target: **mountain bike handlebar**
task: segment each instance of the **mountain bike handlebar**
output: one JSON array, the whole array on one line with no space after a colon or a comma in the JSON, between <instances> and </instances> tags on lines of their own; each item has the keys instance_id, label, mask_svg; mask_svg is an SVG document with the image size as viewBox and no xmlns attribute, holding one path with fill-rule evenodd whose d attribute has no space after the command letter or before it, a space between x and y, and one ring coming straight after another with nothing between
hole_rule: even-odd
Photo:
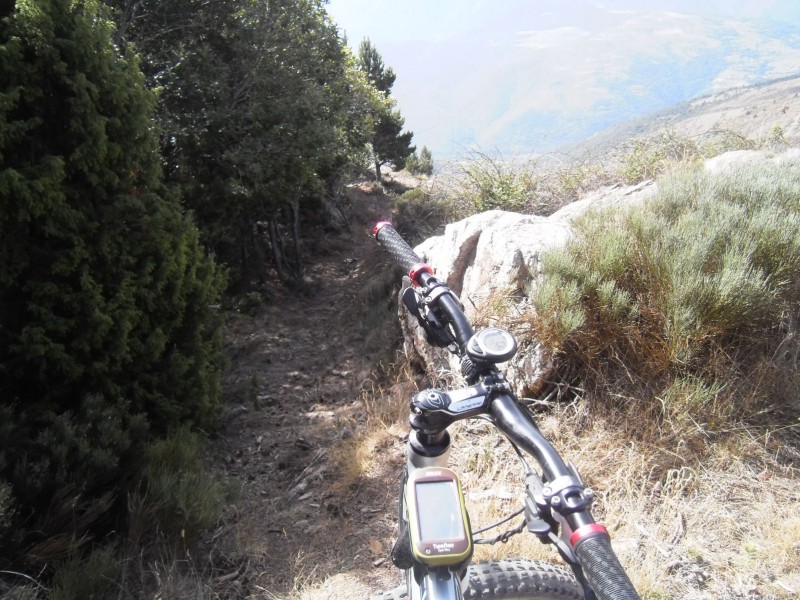
<instances>
[{"instance_id":1,"label":"mountain bike handlebar","mask_svg":"<svg viewBox=\"0 0 800 600\"><path fill-rule=\"evenodd\" d=\"M490 394L490 403L487 410L496 425L510 440L536 459L542 469L544 477L543 500L551 512L561 521L569 540L569 546L599 600L639 600L638 595L614 553L606 527L594 522L589 510L594 494L584 487L581 481L542 434L530 415L510 393L510 389L499 386L497 393ZM434 277L432 268L426 265L389 222L379 222L372 233L408 275L414 285L425 289L425 304L435 311L422 320L445 321L435 325L449 327L456 347L449 349L464 360L466 355L465 348L474 332L465 315L456 296ZM445 429L450 422L446 419L434 419L435 429ZM485 374L497 373L493 365L487 365Z\"/></svg>"},{"instance_id":2,"label":"mountain bike handlebar","mask_svg":"<svg viewBox=\"0 0 800 600\"><path fill-rule=\"evenodd\" d=\"M391 255L395 261L402 269L408 273L412 281L416 286L421 284L417 275L423 272L433 273L432 269L424 263L411 247L394 228L389 222L384 221L376 224L372 234L376 239Z\"/></svg>"},{"instance_id":3,"label":"mountain bike handlebar","mask_svg":"<svg viewBox=\"0 0 800 600\"><path fill-rule=\"evenodd\" d=\"M453 329L453 337L461 351L474 333L472 328L456 299L443 284L439 283L433 275L433 269L425 263L421 259L389 222L379 222L373 230L373 234L377 241L389 252L396 262L408 275L413 285L422 287L436 284L443 292L433 296L437 307L442 314L446 323Z\"/></svg>"},{"instance_id":4,"label":"mountain bike handlebar","mask_svg":"<svg viewBox=\"0 0 800 600\"><path fill-rule=\"evenodd\" d=\"M602 600L639 600L639 596L613 550L608 533L599 532L593 535L586 535L574 544L574 551L580 562L584 572L598 598Z\"/></svg>"}]
</instances>

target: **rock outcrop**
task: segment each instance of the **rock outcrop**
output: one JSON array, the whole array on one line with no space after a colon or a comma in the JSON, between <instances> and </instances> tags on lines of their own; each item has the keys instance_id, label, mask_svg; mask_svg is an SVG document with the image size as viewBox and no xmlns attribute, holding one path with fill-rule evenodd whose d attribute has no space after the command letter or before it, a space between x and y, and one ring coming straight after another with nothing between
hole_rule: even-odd
<instances>
[{"instance_id":1,"label":"rock outcrop","mask_svg":"<svg viewBox=\"0 0 800 600\"><path fill-rule=\"evenodd\" d=\"M617 186L602 188L546 217L524 215L496 210L476 215L447 226L443 235L428 239L416 248L417 252L462 300L468 317L480 327L492 323L493 307L501 298L508 307L508 300L524 305L526 298L525 289L535 285L541 272L540 257L545 251L565 244L572 234L572 220L589 210L614 206L633 206L655 192L656 184L651 180L635 186ZM516 392L521 397L540 394L553 367L541 345L532 340L524 344L514 358L504 368ZM461 377L458 361L444 350L432 349L425 343L424 335L414 319L401 306L400 313L404 331L406 353L435 377L450 374L457 380ZM758 164L769 165L791 165L795 169L800 162L800 149L793 148L780 153L765 151L734 151L709 159L704 166L708 173L719 173Z\"/></svg>"},{"instance_id":2,"label":"rock outcrop","mask_svg":"<svg viewBox=\"0 0 800 600\"><path fill-rule=\"evenodd\" d=\"M419 245L415 250L460 298L471 322L491 322L491 306L494 299L515 300L524 304L524 290L535 283L541 271L540 258L545 251L565 244L571 235L571 220L591 209L638 203L655 191L655 182L648 181L635 186L614 186L600 189L546 217L526 215L496 210L482 213L448 225L443 235L431 238ZM504 368L515 391L520 397L537 395L543 388L553 366L540 344L529 342L521 346L517 354ZM401 304L400 315L405 337L405 352L411 359L437 378L449 376L458 381L460 377L459 362L445 350L431 348L426 342L422 330Z\"/></svg>"}]
</instances>

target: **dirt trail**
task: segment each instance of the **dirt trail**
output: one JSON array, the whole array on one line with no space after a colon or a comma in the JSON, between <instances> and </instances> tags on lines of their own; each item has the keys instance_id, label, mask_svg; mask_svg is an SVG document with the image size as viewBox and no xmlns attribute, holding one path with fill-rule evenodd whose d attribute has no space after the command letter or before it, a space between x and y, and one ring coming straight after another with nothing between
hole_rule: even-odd
<instances>
[{"instance_id":1,"label":"dirt trail","mask_svg":"<svg viewBox=\"0 0 800 600\"><path fill-rule=\"evenodd\" d=\"M216 444L219 469L240 494L231 502L217 531L209 532L192 556L195 566L201 570L199 556L208 557L200 579L212 582L207 593L179 597L227 600L338 600L363 598L397 583L398 575L388 557L394 537L397 479L403 460L403 432L385 429L382 436L364 439L366 400L379 349L391 347L392 336L365 316L383 306L383 323L396 320L380 278L393 279L388 259L370 235L374 222L389 218L393 197L367 194L366 188L351 188L351 231L334 234L317 231L316 248L327 249L309 265L307 293L272 290L270 299L252 316L241 314L230 319L226 335L230 366L225 378L227 419ZM616 419L596 415L587 424L582 407L572 404L539 419L541 428L577 466L603 499L597 514L613 531L621 558L642 589L658 597L725 598L796 597L797 573L797 499L794 441L788 447L776 436L768 455L752 432L746 447L734 438L698 461L680 445L673 448L628 438ZM477 435L454 451L453 461L475 466L461 470L474 523L487 525L519 505L517 492L490 489L502 481L523 489L504 465L515 467L513 453L493 435ZM552 560L554 552L528 536L517 536L498 550L503 554ZM762 514L780 514L785 527L774 532L763 528ZM757 551L743 548L742 539L764 541ZM651 479L652 472L669 468L663 479ZM349 449L371 452L372 463ZM785 450L793 458L775 460Z\"/></svg>"},{"instance_id":2,"label":"dirt trail","mask_svg":"<svg viewBox=\"0 0 800 600\"><path fill-rule=\"evenodd\" d=\"M370 587L379 586L395 576L388 558L387 541L393 532L394 486L378 478L343 487L334 449L344 440L357 440L363 409L360 392L372 373L374 357L363 355L363 328L351 322L357 291L369 285L379 248L370 234L375 221L390 219L392 195L369 194L369 185L349 187L352 220L349 232L329 234L321 245L329 250L308 267L306 292L278 291L253 315L240 314L229 319L225 346L230 364L225 380L227 416L219 437L220 466L238 496L225 511L224 523L206 542L211 551L216 596L235 599L308 597L308 590L332 574L350 573ZM321 590L316 597L334 597Z\"/></svg>"}]
</instances>

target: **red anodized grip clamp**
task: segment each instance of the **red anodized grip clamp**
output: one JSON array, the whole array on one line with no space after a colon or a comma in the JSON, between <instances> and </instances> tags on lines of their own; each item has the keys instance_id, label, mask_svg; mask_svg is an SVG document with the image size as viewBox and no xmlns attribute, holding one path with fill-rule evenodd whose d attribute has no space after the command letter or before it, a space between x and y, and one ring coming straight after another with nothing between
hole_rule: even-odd
<instances>
[{"instance_id":1,"label":"red anodized grip clamp","mask_svg":"<svg viewBox=\"0 0 800 600\"><path fill-rule=\"evenodd\" d=\"M570 545L574 548L577 543L584 538L596 534L603 534L609 536L608 531L605 526L597 523L585 525L575 531L570 538Z\"/></svg>"},{"instance_id":2,"label":"red anodized grip clamp","mask_svg":"<svg viewBox=\"0 0 800 600\"><path fill-rule=\"evenodd\" d=\"M376 224L373 230L373 237L377 237L378 232L384 227L387 225L391 226L391 222L387 221L381 221Z\"/></svg>"},{"instance_id":3,"label":"red anodized grip clamp","mask_svg":"<svg viewBox=\"0 0 800 600\"><path fill-rule=\"evenodd\" d=\"M414 265L409 273L409 277L414 285L420 285L417 278L422 272L426 272L433 275L433 269L428 265L424 263L418 263Z\"/></svg>"}]
</instances>

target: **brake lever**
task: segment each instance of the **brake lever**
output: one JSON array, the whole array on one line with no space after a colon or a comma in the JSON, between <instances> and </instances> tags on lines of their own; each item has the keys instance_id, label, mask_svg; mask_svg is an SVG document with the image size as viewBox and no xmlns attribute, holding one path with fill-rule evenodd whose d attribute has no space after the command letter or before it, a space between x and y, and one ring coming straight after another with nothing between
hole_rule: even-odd
<instances>
[{"instance_id":1,"label":"brake lever","mask_svg":"<svg viewBox=\"0 0 800 600\"><path fill-rule=\"evenodd\" d=\"M585 576L580 562L570 546L558 535L559 525L550 512L548 502L545 496L545 484L536 472L529 472L526 479L525 523L527 530L537 536L544 543L552 543L564 561L568 564L577 580L583 587L586 600L596 600L596 596Z\"/></svg>"},{"instance_id":2,"label":"brake lever","mask_svg":"<svg viewBox=\"0 0 800 600\"><path fill-rule=\"evenodd\" d=\"M424 331L426 336L426 341L431 345L437 347L446 348L455 342L453 335L441 322L432 311L428 308L424 299L414 288L410 287L403 292L402 298L403 302L409 311L415 318Z\"/></svg>"}]
</instances>

